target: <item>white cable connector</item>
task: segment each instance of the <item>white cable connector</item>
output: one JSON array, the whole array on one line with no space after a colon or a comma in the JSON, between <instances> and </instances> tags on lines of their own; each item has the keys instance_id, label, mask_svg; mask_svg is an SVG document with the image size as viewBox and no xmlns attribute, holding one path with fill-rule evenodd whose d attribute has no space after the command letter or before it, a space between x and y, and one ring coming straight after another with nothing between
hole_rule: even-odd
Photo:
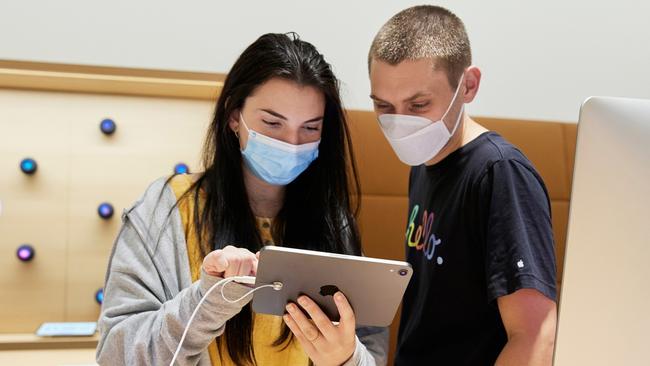
<instances>
[{"instance_id":1,"label":"white cable connector","mask_svg":"<svg viewBox=\"0 0 650 366\"><path fill-rule=\"evenodd\" d=\"M234 276L229 278L233 280L231 281L237 282L243 284L255 285L256 278L253 276Z\"/></svg>"},{"instance_id":2,"label":"white cable connector","mask_svg":"<svg viewBox=\"0 0 650 366\"><path fill-rule=\"evenodd\" d=\"M284 285L280 282L274 282L271 284L266 284L252 289L238 299L234 300L228 299L223 292L225 287L228 283L235 282L251 285L255 285L255 277L251 276L232 276L234 277L225 278L213 284L200 300L193 312L185 328L176 350L170 363L170 366L173 366L182 348L182 345L186 337L191 324L201 305L213 290L220 285L223 284L220 291L222 298L229 303L237 303L251 294L260 289L270 287L277 291L281 290Z\"/></svg>"}]
</instances>

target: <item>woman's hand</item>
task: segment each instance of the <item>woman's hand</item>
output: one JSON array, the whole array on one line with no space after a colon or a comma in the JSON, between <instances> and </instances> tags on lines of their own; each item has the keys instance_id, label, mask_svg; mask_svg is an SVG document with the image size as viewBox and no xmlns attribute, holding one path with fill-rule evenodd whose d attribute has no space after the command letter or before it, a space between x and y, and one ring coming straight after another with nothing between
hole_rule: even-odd
<instances>
[{"instance_id":1,"label":"woman's hand","mask_svg":"<svg viewBox=\"0 0 650 366\"><path fill-rule=\"evenodd\" d=\"M226 278L234 276L255 276L258 264L258 257L253 253L246 249L227 245L224 249L216 250L209 253L203 260L203 270L210 275Z\"/></svg>"},{"instance_id":2,"label":"woman's hand","mask_svg":"<svg viewBox=\"0 0 650 366\"><path fill-rule=\"evenodd\" d=\"M343 294L339 291L333 296L340 315L340 320L338 325L333 324L316 303L307 296L298 297L298 302L309 315L312 320L308 318L296 304L292 303L288 304L286 308L289 313L284 315L284 321L296 337L311 360L318 366L329 365L340 365L344 363L353 355L356 346L355 325L355 315L349 303Z\"/></svg>"}]
</instances>

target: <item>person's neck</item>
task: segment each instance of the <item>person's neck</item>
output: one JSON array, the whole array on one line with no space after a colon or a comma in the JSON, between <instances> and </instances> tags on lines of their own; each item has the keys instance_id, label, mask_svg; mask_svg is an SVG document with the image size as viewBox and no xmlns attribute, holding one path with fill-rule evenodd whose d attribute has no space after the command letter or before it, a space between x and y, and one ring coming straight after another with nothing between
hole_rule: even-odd
<instances>
[{"instance_id":1,"label":"person's neck","mask_svg":"<svg viewBox=\"0 0 650 366\"><path fill-rule=\"evenodd\" d=\"M462 120L456 131L447 144L435 157L425 163L425 165L430 166L437 164L443 160L452 153L469 143L488 130L474 121L464 111Z\"/></svg>"},{"instance_id":2,"label":"person's neck","mask_svg":"<svg viewBox=\"0 0 650 366\"><path fill-rule=\"evenodd\" d=\"M267 183L250 172L247 167L243 166L244 182L252 211L254 215L258 217L271 218L275 218L283 205L285 192L285 186L273 185Z\"/></svg>"}]
</instances>

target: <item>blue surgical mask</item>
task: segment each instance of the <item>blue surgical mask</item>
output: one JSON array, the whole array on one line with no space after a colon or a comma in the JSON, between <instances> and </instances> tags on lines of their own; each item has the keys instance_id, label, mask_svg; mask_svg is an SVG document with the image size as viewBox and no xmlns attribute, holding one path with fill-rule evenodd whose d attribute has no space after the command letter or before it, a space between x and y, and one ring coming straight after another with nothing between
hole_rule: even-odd
<instances>
[{"instance_id":1,"label":"blue surgical mask","mask_svg":"<svg viewBox=\"0 0 650 366\"><path fill-rule=\"evenodd\" d=\"M320 140L310 143L298 145L290 144L264 135L249 128L240 113L240 118L243 126L248 130L248 139L246 147L242 150L242 154L245 164L252 173L259 178L270 184L277 185L287 185L297 178L318 156L318 149Z\"/></svg>"}]
</instances>

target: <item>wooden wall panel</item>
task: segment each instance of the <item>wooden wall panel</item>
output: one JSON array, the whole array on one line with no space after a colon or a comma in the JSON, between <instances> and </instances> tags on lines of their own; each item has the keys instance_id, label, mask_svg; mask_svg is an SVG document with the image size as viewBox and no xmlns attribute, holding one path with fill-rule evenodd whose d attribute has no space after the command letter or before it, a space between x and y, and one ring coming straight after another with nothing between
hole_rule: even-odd
<instances>
[{"instance_id":1,"label":"wooden wall panel","mask_svg":"<svg viewBox=\"0 0 650 366\"><path fill-rule=\"evenodd\" d=\"M578 127L577 124L564 124L565 141L567 165L567 174L569 187L572 188L573 174L575 158L577 138L577 131Z\"/></svg>"},{"instance_id":2,"label":"wooden wall panel","mask_svg":"<svg viewBox=\"0 0 650 366\"><path fill-rule=\"evenodd\" d=\"M552 201L552 221L554 233L556 250L555 248L556 255L557 271L557 280L559 284L562 280L564 261L564 257L566 245L567 228L569 209L569 201Z\"/></svg>"},{"instance_id":3,"label":"wooden wall panel","mask_svg":"<svg viewBox=\"0 0 650 366\"><path fill-rule=\"evenodd\" d=\"M377 122L374 112L360 111L348 111L351 134L353 140L358 170L363 193L369 195L407 196L408 187L409 167L400 161L385 138Z\"/></svg>"},{"instance_id":4,"label":"wooden wall panel","mask_svg":"<svg viewBox=\"0 0 650 366\"><path fill-rule=\"evenodd\" d=\"M65 281L67 224L66 213L68 201L66 180L68 170L64 139L67 129L65 121L59 124L56 120L46 115L36 119L25 115L24 110L39 110L37 101L26 102L23 98L24 93L13 93L0 90L0 172L0 199L2 207L0 214L0 310L2 317L0 332L34 331L41 322L51 318L62 319L65 301L64 296ZM37 253L31 262L20 262L16 256L16 248L23 243L31 244ZM39 168L33 176L24 175L19 168L20 161L26 157L33 157L37 162Z\"/></svg>"},{"instance_id":5,"label":"wooden wall panel","mask_svg":"<svg viewBox=\"0 0 650 366\"><path fill-rule=\"evenodd\" d=\"M407 216L408 212L408 197L364 195L362 199L362 209L359 221L365 255L378 258L398 260L405 260L405 246L404 242ZM390 328L390 341L389 364L392 364L397 342L397 337L401 309L397 310L396 316Z\"/></svg>"},{"instance_id":6,"label":"wooden wall panel","mask_svg":"<svg viewBox=\"0 0 650 366\"><path fill-rule=\"evenodd\" d=\"M154 179L171 174L176 163L184 162L194 171L199 169L199 154L206 128L212 116L213 103L209 101L73 94L52 92L3 90L0 94L0 129L2 156L0 168L8 174L0 175L0 195L4 208L0 221L3 234L0 245L5 253L0 260L11 269L0 274L0 283L5 284L0 301L12 317L0 325L0 332L32 332L43 321L91 321L98 318L100 307L94 299L95 291L102 287L110 251L121 223L120 216L123 209L131 206ZM15 249L22 241L33 242L37 249L36 260L27 264L18 262L14 254ZM23 156L33 156L40 166L35 176L27 177L19 171L18 164ZM106 117L113 118L117 124L117 132L108 138L99 131L99 122ZM97 206L104 201L113 204L115 212L111 220L102 220L97 213Z\"/></svg>"},{"instance_id":7,"label":"wooden wall panel","mask_svg":"<svg viewBox=\"0 0 650 366\"><path fill-rule=\"evenodd\" d=\"M522 151L534 165L544 180L550 195L551 199L568 200L570 193L567 176L567 163L563 125L562 123L527 121L487 118L478 118L477 121L489 129L496 131Z\"/></svg>"}]
</instances>

